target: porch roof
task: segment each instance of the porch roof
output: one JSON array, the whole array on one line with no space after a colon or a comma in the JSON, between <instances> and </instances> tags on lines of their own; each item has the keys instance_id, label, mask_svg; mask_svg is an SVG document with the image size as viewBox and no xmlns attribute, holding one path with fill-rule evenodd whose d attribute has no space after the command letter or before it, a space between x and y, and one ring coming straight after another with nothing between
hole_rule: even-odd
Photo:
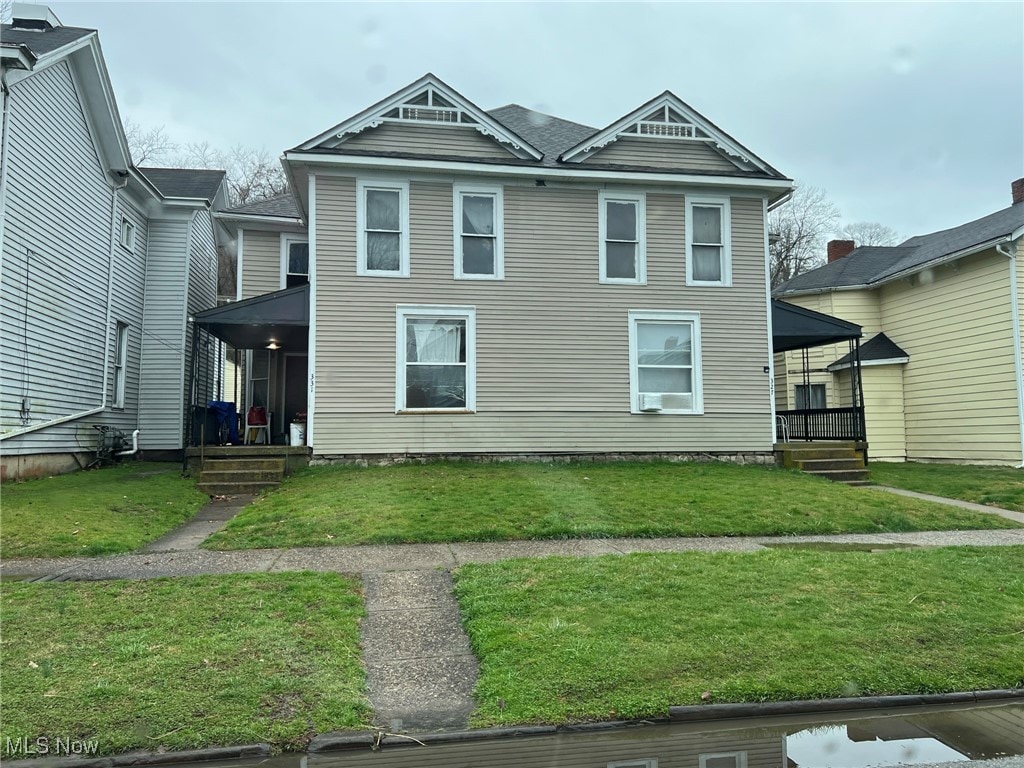
<instances>
[{"instance_id":1,"label":"porch roof","mask_svg":"<svg viewBox=\"0 0 1024 768\"><path fill-rule=\"evenodd\" d=\"M309 284L261 295L200 312L195 315L195 324L238 349L264 349L271 343L275 343L285 351L306 351L308 347L309 303Z\"/></svg>"},{"instance_id":2,"label":"porch roof","mask_svg":"<svg viewBox=\"0 0 1024 768\"><path fill-rule=\"evenodd\" d=\"M772 300L773 352L781 352L830 344L860 338L862 334L861 326L841 319L778 300Z\"/></svg>"}]
</instances>

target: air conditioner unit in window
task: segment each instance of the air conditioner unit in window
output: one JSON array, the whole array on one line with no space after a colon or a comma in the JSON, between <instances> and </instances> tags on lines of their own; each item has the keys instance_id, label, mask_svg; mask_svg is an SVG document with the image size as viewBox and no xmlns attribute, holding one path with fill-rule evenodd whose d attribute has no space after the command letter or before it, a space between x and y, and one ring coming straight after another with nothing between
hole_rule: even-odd
<instances>
[{"instance_id":1,"label":"air conditioner unit in window","mask_svg":"<svg viewBox=\"0 0 1024 768\"><path fill-rule=\"evenodd\" d=\"M662 410L662 395L658 394L639 394L639 410L643 412L658 412Z\"/></svg>"}]
</instances>

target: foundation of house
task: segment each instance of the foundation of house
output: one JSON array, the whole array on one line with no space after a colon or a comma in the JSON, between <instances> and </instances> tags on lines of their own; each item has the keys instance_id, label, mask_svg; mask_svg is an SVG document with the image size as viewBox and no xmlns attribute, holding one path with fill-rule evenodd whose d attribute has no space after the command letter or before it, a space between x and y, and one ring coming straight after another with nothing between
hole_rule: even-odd
<instances>
[{"instance_id":1,"label":"foundation of house","mask_svg":"<svg viewBox=\"0 0 1024 768\"><path fill-rule=\"evenodd\" d=\"M343 465L365 467L415 463L420 464L439 462L493 463L522 462L561 463L581 462L600 463L634 461L704 462L719 461L741 464L769 465L777 462L773 452L711 453L642 453L616 452L612 453L564 453L446 454L437 453L423 454L410 453L392 454L314 454L309 461L310 465Z\"/></svg>"},{"instance_id":2,"label":"foundation of house","mask_svg":"<svg viewBox=\"0 0 1024 768\"><path fill-rule=\"evenodd\" d=\"M6 455L0 458L0 482L5 483L68 473L84 469L95 457L95 452L78 452L76 453L63 453L20 455Z\"/></svg>"}]
</instances>

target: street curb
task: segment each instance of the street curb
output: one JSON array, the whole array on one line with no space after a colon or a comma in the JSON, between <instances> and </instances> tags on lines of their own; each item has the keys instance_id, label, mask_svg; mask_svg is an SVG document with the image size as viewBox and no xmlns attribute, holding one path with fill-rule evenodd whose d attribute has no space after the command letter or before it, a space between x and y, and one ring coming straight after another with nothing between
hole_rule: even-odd
<instances>
[{"instance_id":1,"label":"street curb","mask_svg":"<svg viewBox=\"0 0 1024 768\"><path fill-rule=\"evenodd\" d=\"M669 720L674 721L696 721L763 716L836 712L864 709L889 708L958 703L976 703L1003 700L1024 699L1024 688L1012 689L913 695L876 696L773 702L693 705L669 707Z\"/></svg>"},{"instance_id":2,"label":"street curb","mask_svg":"<svg viewBox=\"0 0 1024 768\"><path fill-rule=\"evenodd\" d=\"M431 744L463 742L554 734L560 730L555 726L512 726L505 728L495 728L459 731L445 731L407 734L385 734L378 740L378 731L369 731L350 733L331 733L319 735L313 738L306 750L310 754L368 747L378 744L382 746L412 745L416 743Z\"/></svg>"},{"instance_id":3,"label":"street curb","mask_svg":"<svg viewBox=\"0 0 1024 768\"><path fill-rule=\"evenodd\" d=\"M54 758L42 757L3 761L4 768L122 768L130 766L153 766L177 763L224 760L257 757L265 757L271 755L271 746L266 742L246 745L165 752L130 752L108 757L80 757Z\"/></svg>"}]
</instances>

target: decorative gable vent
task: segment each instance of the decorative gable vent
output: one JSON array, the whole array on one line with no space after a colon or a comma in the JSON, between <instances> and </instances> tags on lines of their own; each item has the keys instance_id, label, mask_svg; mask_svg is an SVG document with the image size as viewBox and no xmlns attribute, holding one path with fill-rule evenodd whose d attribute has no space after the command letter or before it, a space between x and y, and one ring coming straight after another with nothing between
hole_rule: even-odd
<instances>
[{"instance_id":1,"label":"decorative gable vent","mask_svg":"<svg viewBox=\"0 0 1024 768\"><path fill-rule=\"evenodd\" d=\"M454 106L434 91L433 87L428 87L423 91L411 97L401 104L384 113L381 117L386 121L417 122L439 124L476 126L477 122L463 110Z\"/></svg>"},{"instance_id":2,"label":"decorative gable vent","mask_svg":"<svg viewBox=\"0 0 1024 768\"><path fill-rule=\"evenodd\" d=\"M665 105L642 120L638 121L624 130L620 135L627 136L631 134L644 137L707 141L713 141L712 137Z\"/></svg>"}]
</instances>

